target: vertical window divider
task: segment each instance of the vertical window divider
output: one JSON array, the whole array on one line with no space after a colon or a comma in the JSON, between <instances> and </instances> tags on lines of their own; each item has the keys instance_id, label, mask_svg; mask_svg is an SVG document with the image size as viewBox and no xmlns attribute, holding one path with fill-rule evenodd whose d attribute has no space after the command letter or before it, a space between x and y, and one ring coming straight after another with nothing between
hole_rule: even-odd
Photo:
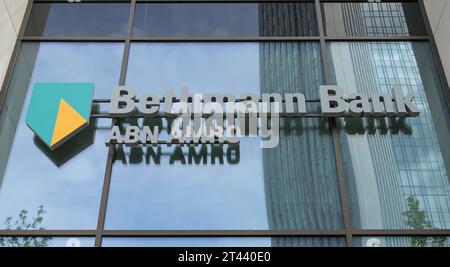
<instances>
[{"instance_id":1,"label":"vertical window divider","mask_svg":"<svg viewBox=\"0 0 450 267\"><path fill-rule=\"evenodd\" d=\"M341 208L343 213L344 229L345 229L347 246L352 247L353 245L353 231L351 221L350 210L347 190L345 178L345 174L339 140L339 132L335 118L329 118L329 126L331 130L332 138L334 149L337 171L338 180L340 197ZM330 71L328 63L329 63L327 52L324 28L322 16L322 12L320 0L315 0L316 11L318 27L320 39L321 55L324 74L325 80L326 85L331 85Z\"/></svg>"},{"instance_id":2,"label":"vertical window divider","mask_svg":"<svg viewBox=\"0 0 450 267\"><path fill-rule=\"evenodd\" d=\"M95 247L100 247L102 243L102 239L104 231L105 221L106 217L107 205L109 194L111 179L114 155L114 144L109 144L107 162L105 172L100 205L99 212L95 241ZM136 5L136 0L131 0L130 8L127 33L125 42L120 75L119 86L125 85L127 69L130 51L132 31ZM117 125L120 121L116 119L112 119L112 126Z\"/></svg>"}]
</instances>

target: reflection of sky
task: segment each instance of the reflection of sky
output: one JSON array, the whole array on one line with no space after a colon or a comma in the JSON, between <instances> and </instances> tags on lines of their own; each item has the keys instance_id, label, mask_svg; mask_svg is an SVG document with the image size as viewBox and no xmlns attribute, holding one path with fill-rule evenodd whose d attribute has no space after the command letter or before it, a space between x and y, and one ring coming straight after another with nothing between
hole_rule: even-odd
<instances>
[{"instance_id":1,"label":"reflection of sky","mask_svg":"<svg viewBox=\"0 0 450 267\"><path fill-rule=\"evenodd\" d=\"M31 85L36 82L95 82L95 98L110 98L111 94L112 88L118 84L123 53L123 44L110 44L86 43L82 44L76 43L41 43L31 83ZM26 52L28 46L32 48L36 44L25 44L24 49Z\"/></svg>"},{"instance_id":2,"label":"reflection of sky","mask_svg":"<svg viewBox=\"0 0 450 267\"><path fill-rule=\"evenodd\" d=\"M211 36L218 37L259 36L259 23L258 4L254 3L242 3L238 4L222 3L179 3L175 4L159 3L138 3L136 7L135 21L133 27L133 35L138 36L171 37L202 37Z\"/></svg>"},{"instance_id":3,"label":"reflection of sky","mask_svg":"<svg viewBox=\"0 0 450 267\"><path fill-rule=\"evenodd\" d=\"M170 237L166 237L162 238L104 238L102 241L102 247L271 247L271 239L264 237L247 237L243 238L223 237L186 238Z\"/></svg>"},{"instance_id":4,"label":"reflection of sky","mask_svg":"<svg viewBox=\"0 0 450 267\"><path fill-rule=\"evenodd\" d=\"M39 205L43 205L47 212L44 216L43 226L48 229L70 228L77 229L96 228L100 198L107 154L107 148L105 147L106 131L97 131L95 135L95 143L70 160L59 168L50 161L34 143L32 131L25 125L25 112L23 111L16 131L13 144L0 191L0 222L9 216L16 217L23 208L30 212L30 218L35 215ZM96 95L106 95L106 91L116 85L118 81L123 46L119 44L67 44L45 43L40 46L29 88L36 82L94 82L96 86ZM34 45L25 44L23 48L25 52L30 52ZM97 123L103 126L108 125L108 120L102 120ZM28 104L28 98L25 102L25 108Z\"/></svg>"},{"instance_id":5,"label":"reflection of sky","mask_svg":"<svg viewBox=\"0 0 450 267\"><path fill-rule=\"evenodd\" d=\"M75 4L69 3L40 3L34 5L32 14L35 19L27 26L26 35L35 35L54 36L102 36L106 37L113 36L123 36L126 34L129 14L129 3L79 3Z\"/></svg>"},{"instance_id":6,"label":"reflection of sky","mask_svg":"<svg viewBox=\"0 0 450 267\"><path fill-rule=\"evenodd\" d=\"M50 240L45 241L46 247L94 247L94 245L95 239L90 237L51 237ZM27 238L27 240L37 240L38 243L43 243L42 238L43 237L30 237L32 238ZM9 241L11 237L5 237L5 243L7 244L12 243L14 242ZM23 240L20 236L18 243L23 244L24 242Z\"/></svg>"},{"instance_id":7,"label":"reflection of sky","mask_svg":"<svg viewBox=\"0 0 450 267\"><path fill-rule=\"evenodd\" d=\"M85 237L81 237L83 238L77 237L53 237L52 239L47 242L49 248L50 247L78 247L76 246L83 247L94 247L95 238Z\"/></svg>"},{"instance_id":8,"label":"reflection of sky","mask_svg":"<svg viewBox=\"0 0 450 267\"><path fill-rule=\"evenodd\" d=\"M194 43L163 43L143 44L132 44L130 55L126 84L135 88L140 95L150 92L161 94L168 89L172 89L179 94L181 86L188 86L191 93L231 93L237 96L241 93L258 93L260 88L259 65L259 43L206 43L202 44Z\"/></svg>"},{"instance_id":9,"label":"reflection of sky","mask_svg":"<svg viewBox=\"0 0 450 267\"><path fill-rule=\"evenodd\" d=\"M241 159L238 165L212 165L209 160L207 165L182 165L178 163L170 166L168 156L163 156L160 166L131 165L126 167L119 161L114 166L106 223L107 229L268 229L265 199L262 159L262 152L259 147L259 140L242 140L241 147ZM140 94L151 91L161 94L169 88L179 92L180 87L188 86L191 92L214 93L227 92L237 95L246 92L259 93L259 44L220 44L215 43L197 44L165 44L134 44L131 50L127 80L127 85L135 87ZM163 147L163 151L172 152L173 148Z\"/></svg>"},{"instance_id":10,"label":"reflection of sky","mask_svg":"<svg viewBox=\"0 0 450 267\"><path fill-rule=\"evenodd\" d=\"M169 156L163 153L170 154L174 151L174 147L161 146L163 154L160 165L155 165L152 161L149 166L142 163L125 165L120 160L114 163L106 223L106 229L258 229L267 229L268 225L265 201L264 182L262 160L262 152L259 146L259 139L253 138L242 139L240 146L240 162L234 165L228 164L226 158L226 148L224 148L225 157L223 166L219 164L216 157L216 164L212 164L210 155L206 165L187 164L183 165L177 160L173 165L169 165ZM183 148L187 162L187 148ZM125 149L126 155L130 151Z\"/></svg>"}]
</instances>

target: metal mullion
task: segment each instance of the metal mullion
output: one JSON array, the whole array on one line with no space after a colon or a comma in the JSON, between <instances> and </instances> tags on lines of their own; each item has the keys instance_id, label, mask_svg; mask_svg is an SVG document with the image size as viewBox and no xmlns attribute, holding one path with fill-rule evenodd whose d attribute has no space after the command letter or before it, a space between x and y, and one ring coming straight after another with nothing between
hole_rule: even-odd
<instances>
[{"instance_id":1,"label":"metal mullion","mask_svg":"<svg viewBox=\"0 0 450 267\"><path fill-rule=\"evenodd\" d=\"M345 230L347 246L352 247L353 245L352 227L350 214L350 210L346 186L345 177L345 173L341 153L341 149L339 141L339 136L336 122L336 118L330 118L329 121L333 143L333 147L335 155L336 166L340 197L341 208L343 213L344 228ZM330 71L329 69L325 35L323 22L322 15L321 5L320 0L315 0L316 9L318 25L319 29L320 40L320 44L322 60L323 69L325 78L325 82L327 85L331 85Z\"/></svg>"},{"instance_id":2,"label":"metal mullion","mask_svg":"<svg viewBox=\"0 0 450 267\"><path fill-rule=\"evenodd\" d=\"M376 229L372 230L354 230L353 233L354 236L449 236L450 238L450 230L448 229L437 229L433 230L419 229L414 229L392 230L383 230Z\"/></svg>"},{"instance_id":3,"label":"metal mullion","mask_svg":"<svg viewBox=\"0 0 450 267\"><path fill-rule=\"evenodd\" d=\"M340 42L338 41L347 42L354 41L375 42L390 42L411 41L428 41L431 39L427 36L344 36L340 37L325 37L325 41L329 41Z\"/></svg>"},{"instance_id":4,"label":"metal mullion","mask_svg":"<svg viewBox=\"0 0 450 267\"><path fill-rule=\"evenodd\" d=\"M24 42L125 42L127 38L123 37L84 37L72 36L62 37L40 36L23 36L19 39Z\"/></svg>"},{"instance_id":5,"label":"metal mullion","mask_svg":"<svg viewBox=\"0 0 450 267\"><path fill-rule=\"evenodd\" d=\"M279 236L288 237L345 237L345 231L341 230L319 231L303 231L301 230L297 231L261 230L107 230L103 232L103 237L281 237Z\"/></svg>"},{"instance_id":6,"label":"metal mullion","mask_svg":"<svg viewBox=\"0 0 450 267\"><path fill-rule=\"evenodd\" d=\"M108 151L107 162L105 169L104 179L102 188L102 192L98 218L97 229L95 235L95 246L97 247L101 246L102 234L104 228L106 213L107 203L109 192L112 168L112 164L114 155L114 145L110 144L108 147ZM113 119L112 123L113 125L117 122Z\"/></svg>"},{"instance_id":7,"label":"metal mullion","mask_svg":"<svg viewBox=\"0 0 450 267\"><path fill-rule=\"evenodd\" d=\"M106 230L102 232L104 237L122 237L126 236L131 237L262 237L285 236L309 237L314 236L319 237L346 236L345 230L330 230L326 231L316 230ZM368 237L373 236L432 236L450 236L450 229L437 229L433 230L419 229L370 229L368 230L353 230L353 236L363 237L364 236ZM21 237L30 236L39 237L43 236L56 237L95 237L98 230L0 230L0 237Z\"/></svg>"},{"instance_id":8,"label":"metal mullion","mask_svg":"<svg viewBox=\"0 0 450 267\"><path fill-rule=\"evenodd\" d=\"M136 36L131 38L131 41L136 42L275 42L273 41L282 42L290 42L313 41L319 41L321 37L315 36L276 36L264 37L265 36L258 37L140 37Z\"/></svg>"},{"instance_id":9,"label":"metal mullion","mask_svg":"<svg viewBox=\"0 0 450 267\"><path fill-rule=\"evenodd\" d=\"M0 237L95 237L96 234L96 230L0 230Z\"/></svg>"},{"instance_id":10,"label":"metal mullion","mask_svg":"<svg viewBox=\"0 0 450 267\"><path fill-rule=\"evenodd\" d=\"M295 3L308 2L312 2L312 0L282 0L284 1L276 0L137 0L137 3L169 3L167 4L176 3L274 3L278 2L287 3Z\"/></svg>"},{"instance_id":11,"label":"metal mullion","mask_svg":"<svg viewBox=\"0 0 450 267\"><path fill-rule=\"evenodd\" d=\"M95 244L96 248L101 246L105 222L106 215L107 205L109 194L111 180L113 160L114 156L114 144L110 144L108 148L108 154L107 161L104 178L101 200L96 234ZM120 76L119 85L125 85L126 75L127 69L130 50L132 30L135 11L136 4L136 0L132 0L130 7L130 11L129 15L127 36L125 44L123 56L121 66L121 71ZM113 118L112 125L118 125L118 120Z\"/></svg>"},{"instance_id":12,"label":"metal mullion","mask_svg":"<svg viewBox=\"0 0 450 267\"><path fill-rule=\"evenodd\" d=\"M330 125L336 159L337 171L339 187L340 195L341 199L341 206L343 213L344 223L344 227L346 231L347 241L347 245L351 247L353 246L353 232L350 213L351 213L348 197L347 187L345 177L344 163L342 157L342 151L339 140L339 130L337 127L337 120L336 118L329 119Z\"/></svg>"}]
</instances>

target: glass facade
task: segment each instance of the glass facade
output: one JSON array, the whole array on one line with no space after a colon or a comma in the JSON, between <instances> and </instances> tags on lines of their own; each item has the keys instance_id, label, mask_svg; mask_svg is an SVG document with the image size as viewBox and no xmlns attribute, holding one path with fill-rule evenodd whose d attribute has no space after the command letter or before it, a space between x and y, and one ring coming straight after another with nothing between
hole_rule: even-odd
<instances>
[{"instance_id":1,"label":"glass facade","mask_svg":"<svg viewBox=\"0 0 450 267\"><path fill-rule=\"evenodd\" d=\"M0 220L4 221L13 216L13 222L0 225L4 229L10 227L15 229L14 220L23 211L27 211L29 219L33 218L41 206L45 214L40 227L54 229L91 229L96 227L105 167L108 152L105 148L104 142L111 124L111 119L92 119L90 127L65 144L57 150L52 151L30 131L25 122L25 116L34 82L55 82L94 81L96 85L96 97L105 97L114 85L118 85L123 48L123 44L77 43L24 43L21 49L7 99L3 108L1 117L2 123L0 137L2 149L1 154Z\"/></svg>"},{"instance_id":2,"label":"glass facade","mask_svg":"<svg viewBox=\"0 0 450 267\"><path fill-rule=\"evenodd\" d=\"M88 237L21 237L14 236L16 237L0 237L0 248L3 247L94 247L94 243L95 239Z\"/></svg>"},{"instance_id":3,"label":"glass facade","mask_svg":"<svg viewBox=\"0 0 450 267\"><path fill-rule=\"evenodd\" d=\"M319 1L203 3L137 2L133 0L114 3L87 1L80 3L34 3L27 17L5 96L1 101L0 126L0 246L295 246L447 246L450 233L450 143L450 111L445 80L440 76L419 4L415 2L364 3ZM327 118L320 116L297 118L281 117L279 145L272 149L260 148L260 137L244 136L238 144L210 144L188 145L168 144L129 146L105 143L111 127L117 125L123 131L126 126L160 126L162 136L168 136L173 120L166 116L151 118L139 116L115 117L108 112L112 91L118 84L135 88L138 97L147 93L162 94L169 88L177 93L186 86L192 94L226 92L232 94L303 93L308 101L306 110L320 114L319 85L338 85L347 94L390 94L394 86L415 95L414 102L420 109L420 117L357 117ZM25 117L34 84L44 82L87 82L96 83L90 125L56 150L51 150L26 126ZM68 237L55 237L50 230L64 230ZM40 237L23 235L28 230L38 231ZM192 236L181 235L192 230ZM244 235L254 230L255 236Z\"/></svg>"},{"instance_id":4,"label":"glass facade","mask_svg":"<svg viewBox=\"0 0 450 267\"><path fill-rule=\"evenodd\" d=\"M393 236L389 237L381 236L375 237L359 237L355 238L355 246L362 247L449 247L450 245L448 237L442 236L421 236L405 237Z\"/></svg>"},{"instance_id":5,"label":"glass facade","mask_svg":"<svg viewBox=\"0 0 450 267\"><path fill-rule=\"evenodd\" d=\"M322 5L325 30L327 36L337 37L344 36L422 36L426 35L425 25L417 2L411 2L361 3L356 2L352 3L346 3L342 1L341 3L323 3Z\"/></svg>"},{"instance_id":6,"label":"glass facade","mask_svg":"<svg viewBox=\"0 0 450 267\"><path fill-rule=\"evenodd\" d=\"M268 247L272 246L281 247L345 247L345 239L340 237L333 238L331 237L303 237L281 238L255 237L231 238L232 237L220 238L219 237L175 238L171 237L161 238L154 237L150 238L119 238L109 237L103 239L102 245L105 247ZM278 240L282 240L282 242L277 242Z\"/></svg>"},{"instance_id":7,"label":"glass facade","mask_svg":"<svg viewBox=\"0 0 450 267\"><path fill-rule=\"evenodd\" d=\"M311 36L318 35L317 22L314 3L310 2L299 2L297 3L243 3L239 4L215 3L188 3L184 4L152 3L137 3L135 21L133 25L133 36L163 37L243 37L266 36Z\"/></svg>"},{"instance_id":8,"label":"glass facade","mask_svg":"<svg viewBox=\"0 0 450 267\"><path fill-rule=\"evenodd\" d=\"M25 31L25 35L30 36L39 36L58 37L62 36L91 37L100 37L125 36L127 29L129 9L130 4L124 3L79 3L75 4L71 3L34 3Z\"/></svg>"},{"instance_id":9,"label":"glass facade","mask_svg":"<svg viewBox=\"0 0 450 267\"><path fill-rule=\"evenodd\" d=\"M436 228L445 229L450 228L450 188L448 182L448 174L449 158L440 151L449 145L447 122L441 119L443 113L448 111L446 106L441 105L442 90L432 57L430 46L426 43L403 42L391 43L380 42L358 43L330 43L328 47L331 61L330 68L334 70L334 82L346 90L346 94L360 92L369 94L378 93L389 93L394 86L400 86L405 91L415 94L415 101L421 111L420 117L393 120L348 118L340 121L340 140L345 166L348 190L350 194L353 227L363 229L422 229L413 220L414 212L425 211L430 230Z\"/></svg>"}]
</instances>

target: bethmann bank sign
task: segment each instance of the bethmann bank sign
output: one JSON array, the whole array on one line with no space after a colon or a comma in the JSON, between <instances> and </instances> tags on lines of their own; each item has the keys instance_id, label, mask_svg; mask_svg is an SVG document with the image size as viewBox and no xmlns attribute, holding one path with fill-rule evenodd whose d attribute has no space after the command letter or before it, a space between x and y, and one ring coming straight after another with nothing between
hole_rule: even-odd
<instances>
[{"instance_id":1,"label":"bethmann bank sign","mask_svg":"<svg viewBox=\"0 0 450 267\"><path fill-rule=\"evenodd\" d=\"M341 117L345 116L364 117L417 117L421 113L413 101L414 96L410 94L405 96L399 87L395 87L390 94L376 94L368 95L357 93L346 96L338 86L319 86L321 113L308 113L307 108L307 101L304 95L299 93L287 93L283 95L277 93L263 94L259 96L255 94L242 94L238 97L228 93L206 94L190 94L188 88L182 88L179 99L172 90L166 91L163 96L152 94L146 94L137 99L135 91L131 88L122 86L114 89L109 112L112 117L170 117L169 136L162 141L159 136L161 131L158 126L145 126L141 127L130 125L124 128L113 126L105 144L123 144L132 146L142 144L157 144L163 142L181 144L219 143L238 143L241 136L252 136L261 137L261 148L272 148L277 146L279 141L280 117L306 117L317 114L321 117Z\"/></svg>"}]
</instances>

